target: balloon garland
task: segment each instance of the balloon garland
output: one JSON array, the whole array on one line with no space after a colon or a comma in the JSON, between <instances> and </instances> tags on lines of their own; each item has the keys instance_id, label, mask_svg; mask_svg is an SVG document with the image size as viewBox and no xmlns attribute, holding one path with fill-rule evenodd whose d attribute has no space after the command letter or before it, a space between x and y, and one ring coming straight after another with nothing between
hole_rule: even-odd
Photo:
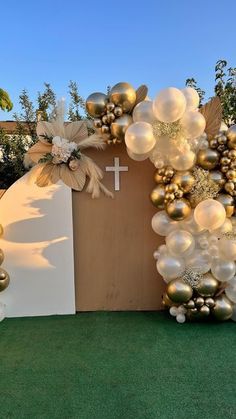
<instances>
[{"instance_id":1,"label":"balloon garland","mask_svg":"<svg viewBox=\"0 0 236 419\"><path fill-rule=\"evenodd\" d=\"M0 292L4 291L8 286L10 281L10 279L9 275L4 269L0 267ZM2 321L4 319L5 315L5 306L0 301L0 321ZM2 249L0 249L0 264L1 266L4 260L4 253ZM3 234L3 228L1 224L0 227L0 238Z\"/></svg>"},{"instance_id":2,"label":"balloon garland","mask_svg":"<svg viewBox=\"0 0 236 419\"><path fill-rule=\"evenodd\" d=\"M87 99L86 106L88 112L94 118L94 128L107 137L108 143L125 141L128 155L134 160L141 161L149 158L156 168L154 179L156 185L150 195L151 202L159 210L152 219L152 227L155 233L165 237L165 244L161 245L154 253L157 269L166 283L166 291L163 297L163 304L180 324L188 320L203 320L211 316L218 320L236 319L236 217L234 217L236 193L236 125L228 128L222 121L222 111L219 98L216 97L200 108L198 92L189 86L181 90L172 87L162 90L152 102L146 97L135 101L135 90L127 83L117 83L108 96L100 93L93 94ZM121 115L130 115L122 125ZM120 136L113 126L118 123ZM115 114L118 106L120 112Z\"/></svg>"}]
</instances>

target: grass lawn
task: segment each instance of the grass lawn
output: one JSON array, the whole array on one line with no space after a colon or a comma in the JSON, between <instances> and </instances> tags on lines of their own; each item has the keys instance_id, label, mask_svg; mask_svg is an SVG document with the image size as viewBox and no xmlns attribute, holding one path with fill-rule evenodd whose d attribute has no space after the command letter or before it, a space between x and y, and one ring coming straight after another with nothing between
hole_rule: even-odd
<instances>
[{"instance_id":1,"label":"grass lawn","mask_svg":"<svg viewBox=\"0 0 236 419\"><path fill-rule=\"evenodd\" d=\"M12 418L17 419L52 419L56 418L69 419L154 419L158 418L193 419L236 418L236 324L232 322L220 323L208 323L178 324L165 313L149 312L102 312L98 313L84 313L73 316L59 316L15 319L6 319L0 325L0 380L1 396L0 419Z\"/></svg>"}]
</instances>

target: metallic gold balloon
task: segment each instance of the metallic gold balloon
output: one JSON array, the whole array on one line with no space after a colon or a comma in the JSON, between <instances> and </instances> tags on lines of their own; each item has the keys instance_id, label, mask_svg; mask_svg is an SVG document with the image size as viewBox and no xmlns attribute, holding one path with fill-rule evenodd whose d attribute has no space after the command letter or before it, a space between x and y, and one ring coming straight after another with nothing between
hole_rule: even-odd
<instances>
[{"instance_id":1,"label":"metallic gold balloon","mask_svg":"<svg viewBox=\"0 0 236 419\"><path fill-rule=\"evenodd\" d=\"M93 123L94 122L95 129L96 128L101 128L102 126L102 120L98 118L94 119Z\"/></svg>"},{"instance_id":2,"label":"metallic gold balloon","mask_svg":"<svg viewBox=\"0 0 236 419\"><path fill-rule=\"evenodd\" d=\"M167 205L166 210L170 218L176 221L178 221L182 220L186 218L190 215L191 211L191 207L189 201L183 198L181 199L177 199Z\"/></svg>"},{"instance_id":3,"label":"metallic gold balloon","mask_svg":"<svg viewBox=\"0 0 236 419\"><path fill-rule=\"evenodd\" d=\"M195 308L195 304L194 300L191 299L186 303L183 305L188 309L194 309Z\"/></svg>"},{"instance_id":4,"label":"metallic gold balloon","mask_svg":"<svg viewBox=\"0 0 236 419\"><path fill-rule=\"evenodd\" d=\"M2 249L0 249L0 266L3 262L4 260L4 254Z\"/></svg>"},{"instance_id":5,"label":"metallic gold balloon","mask_svg":"<svg viewBox=\"0 0 236 419\"><path fill-rule=\"evenodd\" d=\"M209 271L208 273L204 274L200 280L198 284L197 290L199 295L203 297L210 297L214 296L218 288L219 284L218 280L215 278L213 276Z\"/></svg>"},{"instance_id":6,"label":"metallic gold balloon","mask_svg":"<svg viewBox=\"0 0 236 419\"><path fill-rule=\"evenodd\" d=\"M212 312L213 314L216 318L217 319L222 321L230 319L233 313L233 303L227 298L225 294L221 294L219 297L215 298L215 306L212 308Z\"/></svg>"},{"instance_id":7,"label":"metallic gold balloon","mask_svg":"<svg viewBox=\"0 0 236 419\"><path fill-rule=\"evenodd\" d=\"M163 183L163 177L160 173L159 175L159 170L156 170L156 171L154 175L154 179L157 184L159 184Z\"/></svg>"},{"instance_id":8,"label":"metallic gold balloon","mask_svg":"<svg viewBox=\"0 0 236 419\"><path fill-rule=\"evenodd\" d=\"M205 298L205 306L206 304L209 308L213 308L215 304L215 303L214 299L209 297L210 298Z\"/></svg>"},{"instance_id":9,"label":"metallic gold balloon","mask_svg":"<svg viewBox=\"0 0 236 419\"><path fill-rule=\"evenodd\" d=\"M10 281L10 278L8 274L4 269L0 268L0 292L5 290L8 286Z\"/></svg>"},{"instance_id":10,"label":"metallic gold balloon","mask_svg":"<svg viewBox=\"0 0 236 419\"><path fill-rule=\"evenodd\" d=\"M133 121L131 116L127 114L125 114L120 117L116 119L115 120L111 125L110 127L112 136L122 141L124 140L126 130Z\"/></svg>"},{"instance_id":11,"label":"metallic gold balloon","mask_svg":"<svg viewBox=\"0 0 236 419\"><path fill-rule=\"evenodd\" d=\"M160 209L162 209L164 208L165 192L165 187L162 185L157 185L153 190L150 195L151 202L152 202L154 206Z\"/></svg>"},{"instance_id":12,"label":"metallic gold balloon","mask_svg":"<svg viewBox=\"0 0 236 419\"><path fill-rule=\"evenodd\" d=\"M188 171L178 171L174 176L172 180L172 182L179 186L182 190L186 193L190 191L195 181L195 179L193 175Z\"/></svg>"},{"instance_id":13,"label":"metallic gold balloon","mask_svg":"<svg viewBox=\"0 0 236 419\"><path fill-rule=\"evenodd\" d=\"M111 131L110 130L109 126L105 125L102 125L101 130L101 131L103 134L107 134Z\"/></svg>"},{"instance_id":14,"label":"metallic gold balloon","mask_svg":"<svg viewBox=\"0 0 236 419\"><path fill-rule=\"evenodd\" d=\"M226 134L227 135L228 143L229 148L234 149L236 149L236 125L232 125L228 130Z\"/></svg>"},{"instance_id":15,"label":"metallic gold balloon","mask_svg":"<svg viewBox=\"0 0 236 419\"><path fill-rule=\"evenodd\" d=\"M134 88L128 83L124 82L121 82L117 84L111 89L109 97L111 102L113 102L116 106L120 106L123 110L124 112L128 112L132 109L135 104L136 100L136 92Z\"/></svg>"},{"instance_id":16,"label":"metallic gold balloon","mask_svg":"<svg viewBox=\"0 0 236 419\"><path fill-rule=\"evenodd\" d=\"M203 169L210 170L214 169L217 165L219 161L219 153L215 150L209 148L209 149L200 150L197 156L197 164L199 164Z\"/></svg>"},{"instance_id":17,"label":"metallic gold balloon","mask_svg":"<svg viewBox=\"0 0 236 419\"><path fill-rule=\"evenodd\" d=\"M225 180L224 176L221 171L217 170L212 170L214 171L210 171L209 174L210 179L214 181L216 183L221 187L223 187L225 183Z\"/></svg>"},{"instance_id":18,"label":"metallic gold balloon","mask_svg":"<svg viewBox=\"0 0 236 419\"><path fill-rule=\"evenodd\" d=\"M97 92L92 94L87 98L86 103L86 109L89 114L94 117L100 117L104 114L106 110L106 106L108 99L107 95L104 94L99 92Z\"/></svg>"},{"instance_id":19,"label":"metallic gold balloon","mask_svg":"<svg viewBox=\"0 0 236 419\"><path fill-rule=\"evenodd\" d=\"M178 303L184 303L188 302L191 298L193 293L191 286L186 283L180 278L171 281L167 284L167 288L166 291L168 296L173 302Z\"/></svg>"},{"instance_id":20,"label":"metallic gold balloon","mask_svg":"<svg viewBox=\"0 0 236 419\"><path fill-rule=\"evenodd\" d=\"M202 305L199 311L200 311L200 312L204 317L209 315L210 313L210 308L206 305Z\"/></svg>"},{"instance_id":21,"label":"metallic gold balloon","mask_svg":"<svg viewBox=\"0 0 236 419\"><path fill-rule=\"evenodd\" d=\"M226 212L226 216L230 218L232 216L233 216L235 210L234 203L234 199L231 195L227 194L219 194L219 196L215 199L218 201L224 206Z\"/></svg>"},{"instance_id":22,"label":"metallic gold balloon","mask_svg":"<svg viewBox=\"0 0 236 419\"><path fill-rule=\"evenodd\" d=\"M162 304L166 307L170 307L174 305L176 304L172 301L171 300L168 295L167 293L164 293L162 297Z\"/></svg>"},{"instance_id":23,"label":"metallic gold balloon","mask_svg":"<svg viewBox=\"0 0 236 419\"><path fill-rule=\"evenodd\" d=\"M115 107L114 103L110 102L108 104L107 102L106 108L108 112L113 112L115 108Z\"/></svg>"},{"instance_id":24,"label":"metallic gold balloon","mask_svg":"<svg viewBox=\"0 0 236 419\"><path fill-rule=\"evenodd\" d=\"M198 297L195 299L195 303L196 307L202 307L204 304L204 298L202 297Z\"/></svg>"}]
</instances>

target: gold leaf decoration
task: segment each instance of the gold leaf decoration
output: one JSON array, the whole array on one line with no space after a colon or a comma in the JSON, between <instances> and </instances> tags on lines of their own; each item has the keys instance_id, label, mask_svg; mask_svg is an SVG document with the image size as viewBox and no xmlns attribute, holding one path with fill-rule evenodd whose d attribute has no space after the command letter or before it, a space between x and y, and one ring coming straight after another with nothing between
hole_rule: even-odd
<instances>
[{"instance_id":1,"label":"gold leaf decoration","mask_svg":"<svg viewBox=\"0 0 236 419\"><path fill-rule=\"evenodd\" d=\"M41 140L36 143L28 150L27 154L34 163L38 163L38 161L46 155L46 154L51 152L52 146L51 144L42 142L41 143Z\"/></svg>"},{"instance_id":2,"label":"gold leaf decoration","mask_svg":"<svg viewBox=\"0 0 236 419\"><path fill-rule=\"evenodd\" d=\"M72 189L76 190L77 191L81 190L76 178L76 172L73 172L69 170L66 164L60 164L60 177L63 182Z\"/></svg>"},{"instance_id":3,"label":"gold leaf decoration","mask_svg":"<svg viewBox=\"0 0 236 419\"><path fill-rule=\"evenodd\" d=\"M222 119L222 108L220 100L218 96L217 96L213 98L203 106L201 107L199 111L205 118L206 122L206 126L205 131L208 137L211 138L218 134L219 132L220 127Z\"/></svg>"},{"instance_id":4,"label":"gold leaf decoration","mask_svg":"<svg viewBox=\"0 0 236 419\"><path fill-rule=\"evenodd\" d=\"M148 89L146 85L141 85L136 91L136 101L134 107L139 103L142 101L144 101L147 95L148 91Z\"/></svg>"},{"instance_id":5,"label":"gold leaf decoration","mask_svg":"<svg viewBox=\"0 0 236 419\"><path fill-rule=\"evenodd\" d=\"M53 165L49 163L45 163L45 164L41 172L38 176L36 180L36 185L40 187L45 187L50 185L54 182L51 181L51 175L54 167Z\"/></svg>"}]
</instances>

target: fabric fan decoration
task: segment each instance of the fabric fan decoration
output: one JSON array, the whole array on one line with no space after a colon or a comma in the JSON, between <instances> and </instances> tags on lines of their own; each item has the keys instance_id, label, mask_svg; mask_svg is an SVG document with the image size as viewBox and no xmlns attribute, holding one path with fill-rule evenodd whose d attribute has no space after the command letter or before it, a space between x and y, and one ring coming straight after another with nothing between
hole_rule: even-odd
<instances>
[{"instance_id":1,"label":"fabric fan decoration","mask_svg":"<svg viewBox=\"0 0 236 419\"><path fill-rule=\"evenodd\" d=\"M92 198L99 198L101 190L107 197L113 197L113 195L101 182L103 175L102 171L91 158L85 155L83 151L87 148L91 147L102 150L105 146L105 142L99 135L95 134L88 136L87 124L83 121L64 123L64 104L62 102L58 104L56 119L50 122L44 121L38 121L37 129L38 142L29 149L25 157L25 166L35 165L31 170L31 179L40 187L44 187L57 183L60 179L68 186L74 190L78 191L82 191L85 185L87 176L89 180L86 191L92 194Z\"/></svg>"}]
</instances>

